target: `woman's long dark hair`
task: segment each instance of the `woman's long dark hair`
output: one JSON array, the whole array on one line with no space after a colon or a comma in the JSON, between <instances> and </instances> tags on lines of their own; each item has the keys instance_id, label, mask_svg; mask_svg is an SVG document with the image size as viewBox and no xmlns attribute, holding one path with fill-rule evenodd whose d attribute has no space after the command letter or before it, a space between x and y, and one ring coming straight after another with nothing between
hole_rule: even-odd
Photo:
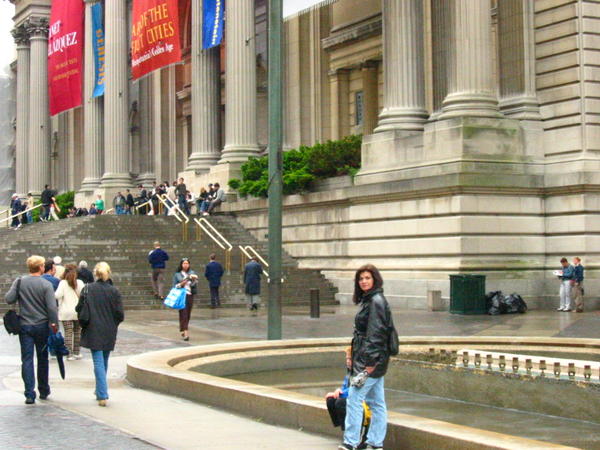
<instances>
[{"instance_id":1,"label":"woman's long dark hair","mask_svg":"<svg viewBox=\"0 0 600 450\"><path fill-rule=\"evenodd\" d=\"M364 272L369 272L374 280L373 289L382 288L383 284L383 280L378 269L374 265L370 264L367 264L362 266L356 271L354 279L354 287L353 302L356 304L360 303L363 292L359 285L360 274Z\"/></svg>"},{"instance_id":2,"label":"woman's long dark hair","mask_svg":"<svg viewBox=\"0 0 600 450\"><path fill-rule=\"evenodd\" d=\"M182 268L183 262L188 261L186 262L190 263L190 267L188 269L188 273L191 269L191 263L189 259L185 258L183 258L179 263L178 267L177 268L176 272L180 272L184 269Z\"/></svg>"}]
</instances>

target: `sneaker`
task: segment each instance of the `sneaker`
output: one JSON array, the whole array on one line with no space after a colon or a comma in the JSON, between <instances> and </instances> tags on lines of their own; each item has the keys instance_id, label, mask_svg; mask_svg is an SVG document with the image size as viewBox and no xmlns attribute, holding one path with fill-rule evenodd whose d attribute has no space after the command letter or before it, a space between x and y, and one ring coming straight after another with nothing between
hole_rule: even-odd
<instances>
[{"instance_id":1,"label":"sneaker","mask_svg":"<svg viewBox=\"0 0 600 450\"><path fill-rule=\"evenodd\" d=\"M379 446L375 446L370 444L367 444L366 449L375 450L383 450L383 447Z\"/></svg>"},{"instance_id":2,"label":"sneaker","mask_svg":"<svg viewBox=\"0 0 600 450\"><path fill-rule=\"evenodd\" d=\"M75 356L71 355L67 357L67 361L72 361L76 360Z\"/></svg>"},{"instance_id":3,"label":"sneaker","mask_svg":"<svg viewBox=\"0 0 600 450\"><path fill-rule=\"evenodd\" d=\"M40 394L39 398L41 399L39 400L47 400L47 399L49 395L50 394Z\"/></svg>"},{"instance_id":4,"label":"sneaker","mask_svg":"<svg viewBox=\"0 0 600 450\"><path fill-rule=\"evenodd\" d=\"M84 357L80 354L75 354L74 357L76 360L80 360Z\"/></svg>"},{"instance_id":5,"label":"sneaker","mask_svg":"<svg viewBox=\"0 0 600 450\"><path fill-rule=\"evenodd\" d=\"M338 446L338 450L357 450L357 447L355 447L349 444L343 443Z\"/></svg>"},{"instance_id":6,"label":"sneaker","mask_svg":"<svg viewBox=\"0 0 600 450\"><path fill-rule=\"evenodd\" d=\"M556 311L560 311L561 312L565 310L562 308L557 308Z\"/></svg>"},{"instance_id":7,"label":"sneaker","mask_svg":"<svg viewBox=\"0 0 600 450\"><path fill-rule=\"evenodd\" d=\"M107 405L107 400L105 399L101 399L103 400L98 400L98 405L102 407L106 407Z\"/></svg>"},{"instance_id":8,"label":"sneaker","mask_svg":"<svg viewBox=\"0 0 600 450\"><path fill-rule=\"evenodd\" d=\"M564 309L561 311L566 312L570 312L573 310L569 309Z\"/></svg>"},{"instance_id":9,"label":"sneaker","mask_svg":"<svg viewBox=\"0 0 600 450\"><path fill-rule=\"evenodd\" d=\"M27 397L25 401L25 404L31 405L29 404L35 404L35 399L33 398Z\"/></svg>"}]
</instances>

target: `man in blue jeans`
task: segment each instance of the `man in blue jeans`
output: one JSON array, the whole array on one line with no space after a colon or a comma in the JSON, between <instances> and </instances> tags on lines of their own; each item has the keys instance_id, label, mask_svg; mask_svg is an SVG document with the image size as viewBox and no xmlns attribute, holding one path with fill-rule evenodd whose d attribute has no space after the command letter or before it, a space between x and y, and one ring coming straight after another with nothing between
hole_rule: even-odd
<instances>
[{"instance_id":1,"label":"man in blue jeans","mask_svg":"<svg viewBox=\"0 0 600 450\"><path fill-rule=\"evenodd\" d=\"M37 360L37 380L40 399L45 400L50 394L50 388L48 380L49 371L47 341L50 329L56 333L58 320L57 311L57 304L54 294L54 290L50 282L41 277L44 272L45 259L41 256L33 255L26 260L30 275L15 280L5 297L7 304L19 304L21 330L19 335L19 339L21 348L22 376L25 388L25 404L34 404L36 396L35 389L36 380L33 361L35 348Z\"/></svg>"}]
</instances>

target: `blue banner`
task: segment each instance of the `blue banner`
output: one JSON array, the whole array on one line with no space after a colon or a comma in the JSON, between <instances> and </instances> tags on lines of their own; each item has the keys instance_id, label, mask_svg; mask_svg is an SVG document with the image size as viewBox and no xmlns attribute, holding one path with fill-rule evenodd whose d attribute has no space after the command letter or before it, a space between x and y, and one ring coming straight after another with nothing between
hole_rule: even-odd
<instances>
[{"instance_id":1,"label":"blue banner","mask_svg":"<svg viewBox=\"0 0 600 450\"><path fill-rule=\"evenodd\" d=\"M224 0L203 0L203 28L202 32L203 42L203 49L208 49L220 45L223 36Z\"/></svg>"},{"instance_id":2,"label":"blue banner","mask_svg":"<svg viewBox=\"0 0 600 450\"><path fill-rule=\"evenodd\" d=\"M92 30L93 34L92 39L94 53L95 75L95 85L92 97L98 97L104 95L105 57L105 44L103 20L103 11L101 3L92 4Z\"/></svg>"}]
</instances>

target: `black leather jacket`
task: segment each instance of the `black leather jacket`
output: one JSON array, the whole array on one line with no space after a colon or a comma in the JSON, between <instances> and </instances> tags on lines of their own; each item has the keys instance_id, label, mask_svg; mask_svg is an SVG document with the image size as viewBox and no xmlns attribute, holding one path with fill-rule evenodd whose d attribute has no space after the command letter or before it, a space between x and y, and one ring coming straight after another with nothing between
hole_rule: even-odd
<instances>
[{"instance_id":1,"label":"black leather jacket","mask_svg":"<svg viewBox=\"0 0 600 450\"><path fill-rule=\"evenodd\" d=\"M375 370L370 376L376 378L384 376L387 370L389 359L388 338L391 313L388 303L383 294L383 289L374 289L362 295L360 306L361 308L355 317L355 328L352 343L352 371L354 375L364 371L365 367L375 366Z\"/></svg>"}]
</instances>

